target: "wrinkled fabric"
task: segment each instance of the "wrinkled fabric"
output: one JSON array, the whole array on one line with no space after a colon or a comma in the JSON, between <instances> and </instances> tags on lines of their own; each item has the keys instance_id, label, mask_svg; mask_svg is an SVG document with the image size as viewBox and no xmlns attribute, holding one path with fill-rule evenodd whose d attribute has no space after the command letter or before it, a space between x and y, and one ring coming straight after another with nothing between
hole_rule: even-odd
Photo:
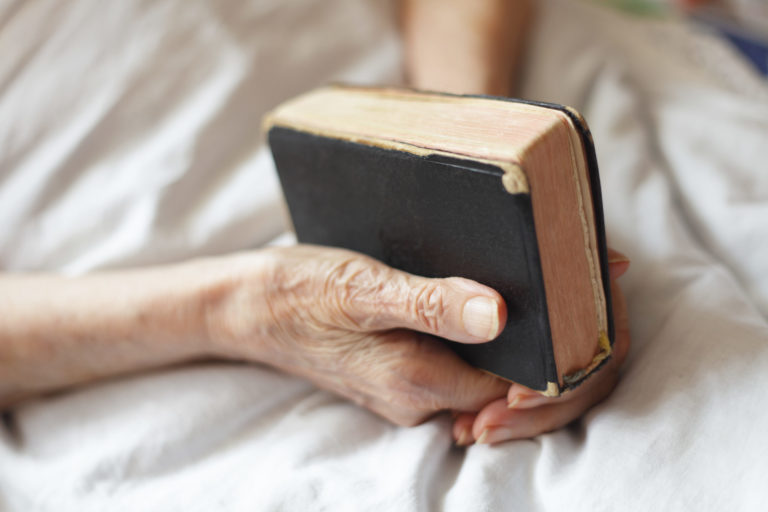
<instances>
[{"instance_id":1,"label":"wrinkled fabric","mask_svg":"<svg viewBox=\"0 0 768 512\"><path fill-rule=\"evenodd\" d=\"M123 377L25 403L9 411L0 434L0 509L5 510L585 510L754 510L766 507L768 340L768 87L726 43L681 22L629 17L593 6L553 0L543 3L526 58L524 97L573 105L589 120L598 152L609 241L633 260L622 280L628 301L633 344L619 385L611 397L567 428L528 440L462 450L452 447L449 418L443 415L414 428L397 428L352 404L304 382L259 365L207 363ZM337 0L210 2L124 0L106 7L92 0L51 3L14 0L0 4L0 266L7 270L54 270L73 274L99 269L167 262L258 247L288 229L277 180L258 125L264 112L285 98L330 80L382 83L400 82L400 53L390 4Z\"/></svg>"}]
</instances>

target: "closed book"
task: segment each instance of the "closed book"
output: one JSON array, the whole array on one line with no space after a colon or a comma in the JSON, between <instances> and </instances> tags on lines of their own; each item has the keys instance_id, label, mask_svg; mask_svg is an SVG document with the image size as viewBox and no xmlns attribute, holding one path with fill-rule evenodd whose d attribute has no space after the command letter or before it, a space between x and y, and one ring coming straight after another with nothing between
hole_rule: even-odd
<instances>
[{"instance_id":1,"label":"closed book","mask_svg":"<svg viewBox=\"0 0 768 512\"><path fill-rule=\"evenodd\" d=\"M470 364L553 397L578 385L610 357L613 337L610 291L598 170L590 134L581 116L572 109L558 105L482 96L462 96L402 89L329 86L302 95L279 106L265 118L265 129L299 242L341 247L367 254L401 270L428 277L461 276L497 289L507 303L506 327L494 341L478 344L447 343Z\"/></svg>"}]
</instances>

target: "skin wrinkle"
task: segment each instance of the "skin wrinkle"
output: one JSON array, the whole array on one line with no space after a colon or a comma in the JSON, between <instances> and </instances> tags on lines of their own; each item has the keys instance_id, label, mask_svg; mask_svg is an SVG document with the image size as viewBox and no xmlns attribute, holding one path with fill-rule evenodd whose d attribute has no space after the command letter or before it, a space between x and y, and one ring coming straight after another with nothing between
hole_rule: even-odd
<instances>
[{"instance_id":1,"label":"skin wrinkle","mask_svg":"<svg viewBox=\"0 0 768 512\"><path fill-rule=\"evenodd\" d=\"M384 340L380 347L372 352L365 348L359 351L349 351L349 366L342 364L342 368L353 370L351 374L346 372L342 375L336 372L322 372L327 382L318 382L320 386L340 394L360 405L387 417L395 423L402 426L412 426L420 423L433 413L422 405L422 401L418 399L409 404L408 396L413 397L413 389L403 385L408 379L407 373L396 377L397 370L403 366L398 354L388 352L383 350L388 343ZM412 341L413 334L406 331L399 330L386 333L391 340L401 346ZM355 357L359 354L364 354L368 357ZM370 364L371 360L375 360L377 364Z\"/></svg>"},{"instance_id":2,"label":"skin wrinkle","mask_svg":"<svg viewBox=\"0 0 768 512\"><path fill-rule=\"evenodd\" d=\"M419 410L430 410L439 409L438 403L442 402L439 395L440 391L435 389L436 374L433 365L418 363L428 363L424 353L426 348L433 352L429 344L436 341L420 336L411 334L407 340L403 339L395 360L385 366L388 371L385 375L383 386L391 397L391 404L400 404L408 409ZM409 365L397 364L399 361L410 361L414 363Z\"/></svg>"},{"instance_id":3,"label":"skin wrinkle","mask_svg":"<svg viewBox=\"0 0 768 512\"><path fill-rule=\"evenodd\" d=\"M326 326L336 320L357 329L361 327L358 320L345 312L355 308L358 303L376 300L366 298L379 293L380 288L374 279L382 280L375 271L368 269L353 258L347 258L332 266L319 286L323 293L313 294L312 273L300 267L298 272L293 273L290 281L281 279L282 272L276 272L276 280L283 285L278 287L278 299L284 306L281 313L272 312L275 324L281 327L278 338L285 344L295 345L291 340L310 338L324 339L323 343L317 343L296 352L304 356L295 358L291 365L284 362L280 365L295 373L305 374L310 370L322 373L324 378L335 383L329 386L337 392L343 391L346 379L338 377L342 371L352 369L362 373L366 372L364 361L370 357L373 340L363 335L343 334ZM296 322L308 308L310 302L317 303L317 296L326 297L331 307L323 306L331 321ZM355 394L354 401L369 403L364 396Z\"/></svg>"},{"instance_id":4,"label":"skin wrinkle","mask_svg":"<svg viewBox=\"0 0 768 512\"><path fill-rule=\"evenodd\" d=\"M351 344L345 346L346 350L334 350L325 356L338 356L338 369L356 368L361 374L370 374L370 380L377 383L372 391L379 393L378 400L384 406L393 410L410 410L405 416L398 415L397 422L401 424L414 424L422 421L433 411L444 407L447 400L442 395L447 390L435 389L435 384L439 379L434 367L429 361L431 354L424 354L425 350L432 353L442 348L437 346L434 340L405 331L399 330L384 334L392 342L385 338L371 355L369 348ZM375 309L369 314L359 316L345 315L357 329L369 328L379 322L379 316L394 316L394 311L386 315L377 315L376 310L391 309L385 306L397 303L388 299L405 296L409 297L407 310L426 329L435 330L439 329L439 320L446 312L446 293L443 282L429 283L414 288L409 286L406 278L390 271L384 272L368 267L360 268L360 258L343 260L335 266L323 283L324 293L331 297L339 297L336 307L342 312L351 309L367 311L372 305ZM411 363L404 366L403 361Z\"/></svg>"},{"instance_id":5,"label":"skin wrinkle","mask_svg":"<svg viewBox=\"0 0 768 512\"><path fill-rule=\"evenodd\" d=\"M506 409L509 385L472 368L432 336L408 329L423 327L414 316L436 315L444 328L452 328L454 310L473 296L492 293L479 284L455 279L430 280L440 291L438 296L422 284L427 280L388 268L378 261L342 250L307 246L297 246L190 262L182 266L112 274L67 281L84 300L90 300L85 291L97 287L100 293L89 310L114 306L108 299L116 288L135 289L148 286L152 294L124 298L128 307L113 307L108 320L115 325L109 353L86 355L76 350L44 355L46 362L18 372L51 389L61 386L61 379L73 379L62 372L68 368L94 379L104 374L90 373L107 365L124 365L113 371L142 367L150 347L125 338L126 323L144 328L147 334L137 333L135 339L159 337L165 342L160 348L180 354L168 356L168 364L200 353L266 364L314 382L318 387L337 393L401 426L417 425L444 409L467 412L458 416L464 426L482 430L485 425L500 425L522 412ZM550 404L559 407L558 420L566 423L608 392L616 378L615 370L599 374L563 400ZM88 338L95 332L104 333L104 320L84 327L90 316L78 317L78 326L59 321L69 315L71 294L64 294L50 323L58 329L71 329L65 336ZM336 267L345 283L335 285L345 287L347 313L366 330L357 330L337 314L338 304L322 292L329 272ZM47 293L49 278L6 278L22 290L36 286ZM619 343L627 335L621 322L625 315L620 293L616 290ZM48 337L30 341L30 357L51 347ZM40 322L40 304L28 298L28 317ZM29 389L6 388L4 398L29 396ZM191 334L205 333L202 347L188 345ZM531 429L552 425L531 415ZM50 371L50 357L59 357L59 374ZM168 279L172 286L157 286L158 276ZM617 349L615 365L619 363L624 350ZM463 441L470 442L479 432L475 430ZM453 340L450 330L440 333ZM385 303L380 313L376 302Z\"/></svg>"},{"instance_id":6,"label":"skin wrinkle","mask_svg":"<svg viewBox=\"0 0 768 512\"><path fill-rule=\"evenodd\" d=\"M436 391L424 389L428 382L435 379L428 379L419 374L419 362L423 360L423 339L414 333L399 330L387 335L391 342L384 341L377 352L377 359L384 364L378 365L369 363L367 373L373 372L377 382L378 396L390 409L407 412L406 417L424 419L430 409L430 402L429 395ZM382 361L381 355L389 353Z\"/></svg>"},{"instance_id":7,"label":"skin wrinkle","mask_svg":"<svg viewBox=\"0 0 768 512\"><path fill-rule=\"evenodd\" d=\"M409 296L410 310L414 318L418 320L419 324L423 326L425 331L434 332L440 332L441 322L446 313L445 296L445 292L443 283L426 282L413 289Z\"/></svg>"},{"instance_id":8,"label":"skin wrinkle","mask_svg":"<svg viewBox=\"0 0 768 512\"><path fill-rule=\"evenodd\" d=\"M387 273L375 266L367 265L358 258L348 257L332 267L323 283L323 295L331 300L331 324L343 326L359 331L370 330L371 326L379 323L382 310L390 309L388 298L392 296L388 291L388 285L391 281Z\"/></svg>"},{"instance_id":9,"label":"skin wrinkle","mask_svg":"<svg viewBox=\"0 0 768 512\"><path fill-rule=\"evenodd\" d=\"M317 273L306 265L282 265L272 271L275 285L267 285L270 291L269 309L273 322L281 327L274 332L283 344L291 345L298 357L277 363L286 371L311 378L322 387L343 395L356 403L383 413L400 425L413 425L422 422L445 403L444 390L434 388L438 376L430 360L444 349L430 338L402 329L380 331L377 335L342 333L328 326L334 324L362 330L397 317L396 306L400 297L408 297L404 310L429 327L436 328L435 316L445 313L445 293L440 284L410 288L407 277L355 255L329 264L321 263L324 274L322 279L312 279ZM310 303L318 305L317 297L326 298L318 302L329 318L324 321L296 322ZM306 338L324 340L304 347L290 341ZM283 304L276 308L273 304L274 299ZM290 268L290 278L284 275ZM386 312L382 315L376 312L382 309Z\"/></svg>"},{"instance_id":10,"label":"skin wrinkle","mask_svg":"<svg viewBox=\"0 0 768 512\"><path fill-rule=\"evenodd\" d=\"M329 311L332 322L341 325L346 325L356 330L360 329L359 323L348 312L354 310L354 303L358 296L368 291L355 286L354 279L359 278L364 269L360 267L355 268L355 261L349 257L332 266L323 280L321 296L327 299L330 306Z\"/></svg>"},{"instance_id":11,"label":"skin wrinkle","mask_svg":"<svg viewBox=\"0 0 768 512\"><path fill-rule=\"evenodd\" d=\"M264 274L255 277L236 268L229 279L219 310L228 312L220 322L240 350L249 350L254 336L268 336L266 353L260 359L285 371L310 380L320 387L340 395L387 418L398 425L409 426L420 424L438 411L448 409L478 411L495 399L506 412L506 398L495 379L470 368L446 347L430 336L396 326L410 326L422 329L446 328L441 323L457 304L482 291L450 280L426 280L393 270L370 258L335 249L322 249L323 257L317 257L317 248L297 247L273 252ZM528 419L519 415L518 420L551 429L573 417L573 411L603 394L596 390L577 400L552 402L560 412L544 412ZM497 417L485 415L487 425L500 426ZM615 381L615 372L606 372L604 379L611 383ZM470 429L474 415L461 416ZM446 372L456 377L445 380Z\"/></svg>"}]
</instances>

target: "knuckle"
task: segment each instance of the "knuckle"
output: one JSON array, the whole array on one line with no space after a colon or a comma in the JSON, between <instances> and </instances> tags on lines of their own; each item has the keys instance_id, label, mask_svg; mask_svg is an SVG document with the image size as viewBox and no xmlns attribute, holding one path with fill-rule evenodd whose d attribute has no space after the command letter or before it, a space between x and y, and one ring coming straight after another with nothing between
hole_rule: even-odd
<instances>
[{"instance_id":1,"label":"knuckle","mask_svg":"<svg viewBox=\"0 0 768 512\"><path fill-rule=\"evenodd\" d=\"M414 320L427 331L432 332L438 332L442 326L443 320L447 307L447 303L446 290L439 281L428 281L412 289L408 307Z\"/></svg>"},{"instance_id":2,"label":"knuckle","mask_svg":"<svg viewBox=\"0 0 768 512\"><path fill-rule=\"evenodd\" d=\"M376 304L386 283L384 272L378 265L373 265L365 259L355 256L351 256L333 264L327 272L322 285L323 295L326 299L332 322L337 325L355 329L367 329L375 320Z\"/></svg>"}]
</instances>

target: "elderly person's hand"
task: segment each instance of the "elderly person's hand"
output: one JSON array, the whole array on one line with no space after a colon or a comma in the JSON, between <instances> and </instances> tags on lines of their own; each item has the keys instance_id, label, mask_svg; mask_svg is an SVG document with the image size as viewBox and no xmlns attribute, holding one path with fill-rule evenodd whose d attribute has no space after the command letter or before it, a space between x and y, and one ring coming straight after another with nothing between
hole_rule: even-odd
<instances>
[{"instance_id":1,"label":"elderly person's hand","mask_svg":"<svg viewBox=\"0 0 768 512\"><path fill-rule=\"evenodd\" d=\"M215 290L209 315L210 332L219 352L228 357L257 360L308 379L320 386L342 395L400 425L415 425L440 410L478 411L486 404L507 394L508 384L465 363L443 343L427 334L432 334L463 343L480 343L495 338L504 326L506 318L505 304L497 291L463 278L427 279L393 269L376 260L354 252L338 249L300 245L295 247L267 249L256 256L243 255L226 285Z\"/></svg>"},{"instance_id":2,"label":"elderly person's hand","mask_svg":"<svg viewBox=\"0 0 768 512\"><path fill-rule=\"evenodd\" d=\"M212 337L222 355L261 361L311 380L320 386L347 397L400 425L415 425L442 409L461 412L455 419L454 436L459 444L468 444L475 440L489 443L535 435L567 424L609 393L614 386L629 343L624 303L618 286L614 286L618 337L615 356L609 364L582 386L558 399L549 399L519 385L507 383L466 364L442 343L423 332L464 343L480 343L495 338L504 326L506 315L504 302L495 291L476 282L461 278L429 279L411 275L354 252L310 246L266 250L259 255L260 263L254 266L250 255L244 255L226 286L216 289L209 321ZM629 261L612 251L611 270L615 278L626 270Z\"/></svg>"},{"instance_id":3,"label":"elderly person's hand","mask_svg":"<svg viewBox=\"0 0 768 512\"><path fill-rule=\"evenodd\" d=\"M547 399L516 384L512 385L466 364L432 334L463 343L482 343L496 337L504 326L507 313L502 298L490 288L463 278L427 279L395 270L374 259L347 250L302 245L229 255L160 267L90 274L76 278L39 274L0 275L0 302L6 317L0 325L0 405L8 406L24 398L105 377L195 359L217 357L263 363L300 376L349 398L399 425L415 425L441 410L457 412L453 433L458 443L489 442L532 436L561 426L576 418L611 391L628 344L624 306L618 287L614 288L618 335L614 360L579 388L558 399ZM612 253L611 271L614 277L626 270L628 262Z\"/></svg>"}]
</instances>

